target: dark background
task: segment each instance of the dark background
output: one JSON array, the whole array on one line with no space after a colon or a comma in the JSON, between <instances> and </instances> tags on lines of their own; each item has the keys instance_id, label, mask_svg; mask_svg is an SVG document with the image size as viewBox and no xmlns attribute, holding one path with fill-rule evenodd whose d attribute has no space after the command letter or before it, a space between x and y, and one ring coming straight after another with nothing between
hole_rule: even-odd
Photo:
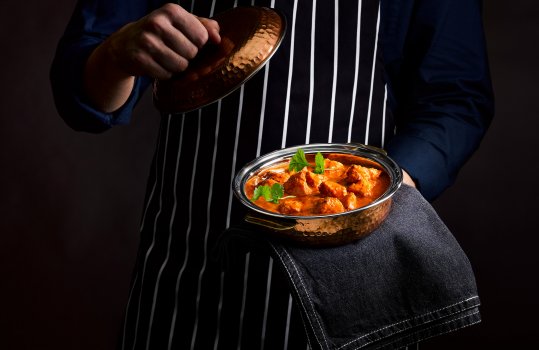
<instances>
[{"instance_id":1,"label":"dark background","mask_svg":"<svg viewBox=\"0 0 539 350\"><path fill-rule=\"evenodd\" d=\"M0 100L0 349L113 349L120 326L138 241L138 228L147 176L156 139L158 118L148 93L137 110L130 126L117 128L99 136L73 132L59 118L53 105L48 78L48 72L56 44L74 7L75 0L0 2L0 62L2 82ZM482 303L483 322L479 325L422 343L421 349L467 349L476 344L478 348L528 348L539 345L536 335L539 287L539 261L537 220L539 124L537 111L539 71L537 65L539 61L539 2L533 0L485 1L485 25L497 102L496 117L480 149L463 169L455 186L433 203L468 255L475 270Z\"/></svg>"}]
</instances>

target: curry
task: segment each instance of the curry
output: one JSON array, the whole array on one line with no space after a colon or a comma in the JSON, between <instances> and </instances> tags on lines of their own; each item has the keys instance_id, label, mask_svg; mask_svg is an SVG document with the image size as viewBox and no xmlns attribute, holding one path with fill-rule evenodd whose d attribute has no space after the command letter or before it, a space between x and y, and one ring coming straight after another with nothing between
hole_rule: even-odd
<instances>
[{"instance_id":1,"label":"curry","mask_svg":"<svg viewBox=\"0 0 539 350\"><path fill-rule=\"evenodd\" d=\"M258 206L266 210L284 215L301 216L326 215L346 212L366 206L384 194L390 185L390 178L380 165L368 159L349 154L333 153L323 154L310 154L304 155L300 149L300 156L296 155L290 159L260 170L248 179L245 185L245 194Z\"/></svg>"}]
</instances>

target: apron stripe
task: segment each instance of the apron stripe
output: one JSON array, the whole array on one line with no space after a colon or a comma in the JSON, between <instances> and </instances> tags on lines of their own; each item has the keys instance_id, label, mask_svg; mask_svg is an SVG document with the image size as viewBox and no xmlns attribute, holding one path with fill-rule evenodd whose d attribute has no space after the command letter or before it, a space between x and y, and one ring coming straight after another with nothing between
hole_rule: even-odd
<instances>
[{"instance_id":1,"label":"apron stripe","mask_svg":"<svg viewBox=\"0 0 539 350\"><path fill-rule=\"evenodd\" d=\"M200 141L201 125L201 118L202 110L198 110L198 121L196 144L195 152L192 169L193 169L191 178L188 213L189 213L189 223L186 231L184 260L176 279L175 293L174 310L172 318L169 336L168 347L169 350L171 349L178 312L178 301L180 283L189 258L189 243L192 225L193 209L193 202L194 186L197 169L196 164L197 164Z\"/></svg>"},{"instance_id":2,"label":"apron stripe","mask_svg":"<svg viewBox=\"0 0 539 350\"><path fill-rule=\"evenodd\" d=\"M215 9L215 6L216 0L213 0L212 3L209 15L210 18L213 17Z\"/></svg>"},{"instance_id":3,"label":"apron stripe","mask_svg":"<svg viewBox=\"0 0 539 350\"><path fill-rule=\"evenodd\" d=\"M289 64L288 78L287 85L287 90L285 106L284 123L282 137L281 149L286 147L286 139L287 133L290 102L291 86L293 70L294 58L295 36L295 28L297 12L297 0L294 0L294 5L293 9L291 38Z\"/></svg>"},{"instance_id":4,"label":"apron stripe","mask_svg":"<svg viewBox=\"0 0 539 350\"><path fill-rule=\"evenodd\" d=\"M130 305L132 296L135 289L134 287L136 284L139 275L137 273L133 281L133 288L131 288L131 290L129 294L127 305L125 318L124 323L123 331L122 348L120 349L124 350L125 348L126 333L128 317L129 315Z\"/></svg>"},{"instance_id":5,"label":"apron stripe","mask_svg":"<svg viewBox=\"0 0 539 350\"><path fill-rule=\"evenodd\" d=\"M384 148L385 144L385 138L386 122L387 102L387 84L384 84L384 94L382 119L381 138L382 136L381 143L381 148Z\"/></svg>"},{"instance_id":6,"label":"apron stripe","mask_svg":"<svg viewBox=\"0 0 539 350\"><path fill-rule=\"evenodd\" d=\"M217 322L218 320L216 335L214 343L214 350L218 349L219 340L220 336L221 314L222 309L223 305L224 293L223 294L224 289L224 285L225 273L223 270L220 274L220 289L219 287L220 293L218 306L217 315Z\"/></svg>"},{"instance_id":7,"label":"apron stripe","mask_svg":"<svg viewBox=\"0 0 539 350\"><path fill-rule=\"evenodd\" d=\"M266 291L264 303L264 312L262 329L261 334L261 350L263 350L266 336L267 318L268 314L269 300L270 296L271 284L273 271L273 260L270 256L269 258L269 262L267 276Z\"/></svg>"},{"instance_id":8,"label":"apron stripe","mask_svg":"<svg viewBox=\"0 0 539 350\"><path fill-rule=\"evenodd\" d=\"M354 76L355 78L353 83L352 100L351 99L352 104L350 114L347 142L350 143L352 140L352 130L355 112L356 99L358 86L359 72L359 68L361 48L361 26L362 4L361 0L359 0L358 7L357 19L356 30L356 50L355 57Z\"/></svg>"},{"instance_id":9,"label":"apron stripe","mask_svg":"<svg viewBox=\"0 0 539 350\"><path fill-rule=\"evenodd\" d=\"M260 117L258 137L256 156L260 156L262 140L264 125L265 112L267 92L267 85L270 65L269 61L264 68L264 81L262 99L262 104L260 112Z\"/></svg>"},{"instance_id":10,"label":"apron stripe","mask_svg":"<svg viewBox=\"0 0 539 350\"><path fill-rule=\"evenodd\" d=\"M333 73L333 78L331 99L330 122L329 126L328 135L328 143L331 143L333 138L333 129L335 114L335 103L337 84L338 73L339 47L339 25L338 10L339 6L338 0L335 0L334 5L334 50Z\"/></svg>"},{"instance_id":11,"label":"apron stripe","mask_svg":"<svg viewBox=\"0 0 539 350\"><path fill-rule=\"evenodd\" d=\"M147 217L148 211L152 203L155 192L157 186L158 170L158 165L156 160L155 165L155 177L151 191L149 197L148 196L146 207L143 215L141 224L139 230L140 231L142 232L145 226L145 221ZM161 137L159 137L156 152L153 158L157 158L160 149L161 143ZM172 116L169 113L168 117Z\"/></svg>"},{"instance_id":12,"label":"apron stripe","mask_svg":"<svg viewBox=\"0 0 539 350\"><path fill-rule=\"evenodd\" d=\"M291 295L289 294L288 304L287 313L286 325L284 342L283 346L283 350L287 350L288 348L289 333L290 327L290 323L292 308L292 303L293 301Z\"/></svg>"},{"instance_id":13,"label":"apron stripe","mask_svg":"<svg viewBox=\"0 0 539 350\"><path fill-rule=\"evenodd\" d=\"M191 349L193 349L195 345L195 340L197 335L199 319L199 311L201 295L201 286L204 273L206 269L208 254L208 240L211 223L210 216L211 218L211 204L213 196L213 192L215 169L218 146L219 133L220 127L220 108L221 104L219 100L217 118L214 136L214 146L211 171L209 187L210 186L207 204L207 219L204 240L204 255L202 267L200 271L198 279L196 303L195 321L194 326L191 343Z\"/></svg>"},{"instance_id":14,"label":"apron stripe","mask_svg":"<svg viewBox=\"0 0 539 350\"><path fill-rule=\"evenodd\" d=\"M139 321L140 319L141 305L144 281L148 259L154 248L156 239L157 223L159 217L161 213L163 204L162 200L163 196L164 181L165 173L166 161L163 161L163 164L161 176L161 185L159 197L159 210L155 216L153 229L152 242L147 251L144 260L142 268L141 282L139 296L136 321L135 324L135 335L133 343L133 349L135 348L137 340ZM168 140L170 128L170 123L171 117L169 114L167 123L163 158L167 159Z\"/></svg>"},{"instance_id":15,"label":"apron stripe","mask_svg":"<svg viewBox=\"0 0 539 350\"><path fill-rule=\"evenodd\" d=\"M249 273L250 257L250 253L246 253L244 266L244 273L243 288L241 308L240 313L239 328L239 332L237 350L241 349L242 338L243 332L243 325L245 312L245 308L247 295L247 290Z\"/></svg>"},{"instance_id":16,"label":"apron stripe","mask_svg":"<svg viewBox=\"0 0 539 350\"><path fill-rule=\"evenodd\" d=\"M233 153L230 180L230 187L232 185L235 173L238 151L239 137L241 128L241 124L243 104L244 88L243 84L240 89L240 92L236 125L236 130L234 144L234 148ZM230 224L232 205L232 199L233 193L231 188L229 192L228 206L227 211L226 224L225 228L229 228ZM221 330L217 329L216 346L218 346L218 342L220 331ZM220 297L220 304L224 297L223 292ZM223 279L222 283L224 283L225 275L222 273L221 278ZM220 325L220 319L218 324Z\"/></svg>"},{"instance_id":17,"label":"apron stripe","mask_svg":"<svg viewBox=\"0 0 539 350\"><path fill-rule=\"evenodd\" d=\"M314 92L315 66L315 48L316 30L315 32L316 24L316 11L317 5L316 0L313 0L312 6L311 25L311 34L310 57L310 67L309 71L310 75L309 84L309 93L308 114L306 130L306 137L305 144L310 144L310 135L311 129L312 115Z\"/></svg>"},{"instance_id":18,"label":"apron stripe","mask_svg":"<svg viewBox=\"0 0 539 350\"><path fill-rule=\"evenodd\" d=\"M372 108L372 104L374 89L373 90L374 84L376 62L378 43L378 37L380 22L380 4L378 8L378 13L376 27L375 45L374 48L373 61L370 90L369 97L368 112L366 124L365 140L365 144L369 145L369 137L371 117Z\"/></svg>"},{"instance_id":19,"label":"apron stripe","mask_svg":"<svg viewBox=\"0 0 539 350\"><path fill-rule=\"evenodd\" d=\"M157 185L158 173L158 163L156 160L159 154L161 146L161 137L158 137L158 141L154 158L154 171L154 179L151 191L146 201L147 201L145 209L143 214L141 223L140 228L141 233L145 226L145 221L148 215L149 210L153 202L153 199ZM126 332L129 319L129 312L131 309L131 305L132 297L136 289L136 284L138 280L139 275L138 271L137 271L133 280L126 308L126 314L124 318L124 323L122 345L122 350L126 349L125 348L125 341L127 337L127 333ZM170 117L170 114L167 116Z\"/></svg>"},{"instance_id":20,"label":"apron stripe","mask_svg":"<svg viewBox=\"0 0 539 350\"><path fill-rule=\"evenodd\" d=\"M236 129L234 148L232 160L232 165L231 167L232 171L230 177L230 185L232 186L235 173L236 165L237 162L239 138L241 125L242 111L243 105L244 85L242 85L240 89L240 96L239 107L237 116ZM226 228L229 228L230 224L232 205L232 200L233 194L232 189L229 190L229 196L227 214Z\"/></svg>"},{"instance_id":21,"label":"apron stripe","mask_svg":"<svg viewBox=\"0 0 539 350\"><path fill-rule=\"evenodd\" d=\"M150 341L152 328L156 305L157 305L157 299L160 282L162 274L169 260L171 250L172 236L173 238L172 230L176 212L177 208L177 191L178 173L181 155L182 154L183 134L183 126L184 120L182 117L181 130L177 153L175 170L174 185L174 190L173 192L174 200L173 208L169 225L169 234L167 246L167 251L165 259L162 264L159 270L157 277L155 289L153 295L152 309L151 309L149 325L147 338L146 349L149 349L150 345ZM169 124L172 117L169 114Z\"/></svg>"}]
</instances>

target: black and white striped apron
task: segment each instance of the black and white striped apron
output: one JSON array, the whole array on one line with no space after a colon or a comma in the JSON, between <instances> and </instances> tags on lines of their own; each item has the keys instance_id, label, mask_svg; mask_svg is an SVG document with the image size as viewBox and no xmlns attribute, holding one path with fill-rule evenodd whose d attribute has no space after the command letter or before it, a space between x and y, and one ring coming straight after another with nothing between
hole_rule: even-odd
<instances>
[{"instance_id":1,"label":"black and white striped apron","mask_svg":"<svg viewBox=\"0 0 539 350\"><path fill-rule=\"evenodd\" d=\"M332 142L357 142L381 146L393 132L394 124L388 109L379 42L380 14L379 0L252 0L244 1L222 0L192 0L179 3L185 8L198 15L208 17L234 6L256 5L278 8L286 14L288 25L286 36L279 50L265 67L236 92L205 108L183 115L163 115L141 226L140 248L128 303L121 347L128 349L307 349L308 345L300 316L286 288L286 282L269 256L247 253L242 264L224 272L208 257L218 235L229 226L242 220L244 210L233 196L231 185L234 175L244 164L265 153L297 144Z\"/></svg>"}]
</instances>

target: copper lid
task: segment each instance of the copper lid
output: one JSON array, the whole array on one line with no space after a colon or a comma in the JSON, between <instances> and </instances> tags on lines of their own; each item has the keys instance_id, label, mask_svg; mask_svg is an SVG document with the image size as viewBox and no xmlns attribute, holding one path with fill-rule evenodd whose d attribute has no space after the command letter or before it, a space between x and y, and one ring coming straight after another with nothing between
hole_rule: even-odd
<instances>
[{"instance_id":1,"label":"copper lid","mask_svg":"<svg viewBox=\"0 0 539 350\"><path fill-rule=\"evenodd\" d=\"M219 45L208 44L200 50L195 59L191 61L188 68L183 72L167 80L155 80L153 92L154 103L158 110L165 113L179 113L191 111L207 105L224 97L239 87L257 72L274 53L279 46L285 32L285 17L280 13L271 8L253 7L238 7L226 11L212 18L219 22L221 41Z\"/></svg>"}]
</instances>

